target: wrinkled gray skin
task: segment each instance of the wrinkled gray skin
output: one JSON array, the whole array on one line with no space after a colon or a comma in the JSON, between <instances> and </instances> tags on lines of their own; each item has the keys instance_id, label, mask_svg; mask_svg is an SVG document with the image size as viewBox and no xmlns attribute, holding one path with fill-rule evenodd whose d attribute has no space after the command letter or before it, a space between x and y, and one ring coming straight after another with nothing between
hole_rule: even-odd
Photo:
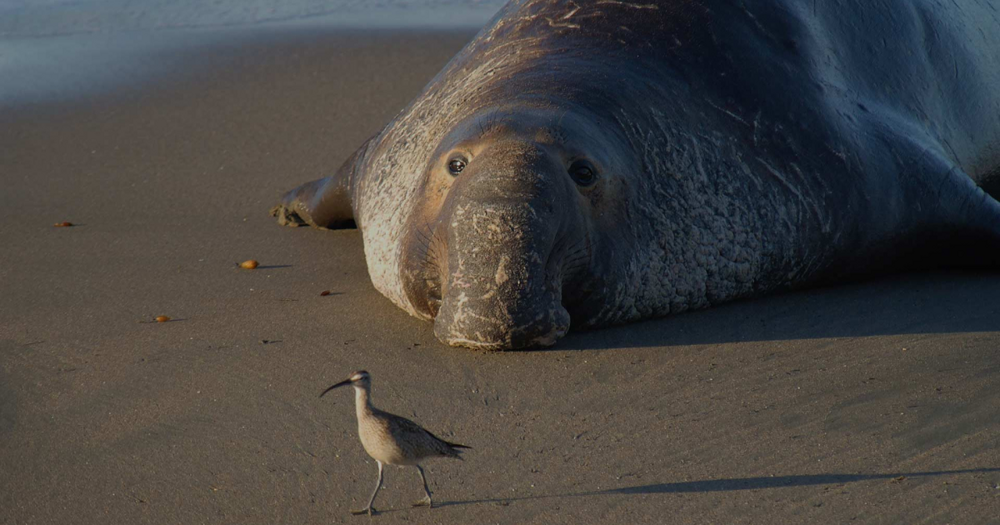
<instances>
[{"instance_id":1,"label":"wrinkled gray skin","mask_svg":"<svg viewBox=\"0 0 1000 525\"><path fill-rule=\"evenodd\" d=\"M377 289L410 314L433 321L436 336L447 344L488 349L512 349L553 344L573 326L589 328L666 315L774 291L912 266L997 266L1000 249L1000 204L980 188L997 194L1000 151L1000 22L985 1L962 1L963 9L929 0L907 2L756 0L525 1L512 1L392 122L364 145L333 176L293 189L273 211L282 224L362 228L369 273ZM460 174L448 169L455 159L466 161ZM593 180L580 176L579 166L590 167Z\"/></svg>"}]
</instances>

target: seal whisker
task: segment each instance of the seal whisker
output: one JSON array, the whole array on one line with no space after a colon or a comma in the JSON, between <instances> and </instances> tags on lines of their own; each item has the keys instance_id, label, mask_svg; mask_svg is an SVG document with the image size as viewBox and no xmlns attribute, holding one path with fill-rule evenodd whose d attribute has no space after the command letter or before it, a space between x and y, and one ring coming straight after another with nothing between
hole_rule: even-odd
<instances>
[{"instance_id":1,"label":"seal whisker","mask_svg":"<svg viewBox=\"0 0 1000 525\"><path fill-rule=\"evenodd\" d=\"M432 229L429 224L421 224L413 229L414 234L412 247L414 251L408 255L419 271L420 279L425 282L422 286L429 295L434 295L432 288L439 286L440 274L440 262Z\"/></svg>"},{"instance_id":2,"label":"seal whisker","mask_svg":"<svg viewBox=\"0 0 1000 525\"><path fill-rule=\"evenodd\" d=\"M486 136L499 128L500 118L500 109L494 109L487 113L479 122L479 137L481 138Z\"/></svg>"},{"instance_id":3,"label":"seal whisker","mask_svg":"<svg viewBox=\"0 0 1000 525\"><path fill-rule=\"evenodd\" d=\"M426 278L436 286L440 287L441 257L440 248L444 245L440 237L437 233L437 229L433 227L431 223L425 223L416 229L420 237L421 241L422 250L420 254L420 266L424 271Z\"/></svg>"},{"instance_id":4,"label":"seal whisker","mask_svg":"<svg viewBox=\"0 0 1000 525\"><path fill-rule=\"evenodd\" d=\"M575 244L576 248L567 251L566 255L564 257L564 264L567 262L579 259L589 259L592 255L589 243L585 243L585 241L582 241Z\"/></svg>"},{"instance_id":5,"label":"seal whisker","mask_svg":"<svg viewBox=\"0 0 1000 525\"><path fill-rule=\"evenodd\" d=\"M589 257L584 254L580 254L582 255L572 258L566 259L563 264L563 268L565 268L574 265L581 264L581 265L589 261Z\"/></svg>"},{"instance_id":6,"label":"seal whisker","mask_svg":"<svg viewBox=\"0 0 1000 525\"><path fill-rule=\"evenodd\" d=\"M419 236L419 238L425 245L429 246L431 239L431 235L428 231L426 233L422 230L423 226L415 229L415 233Z\"/></svg>"},{"instance_id":7,"label":"seal whisker","mask_svg":"<svg viewBox=\"0 0 1000 525\"><path fill-rule=\"evenodd\" d=\"M590 255L589 250L585 247L580 247L572 251L568 251L564 256L564 260L567 260L579 257L586 257Z\"/></svg>"}]
</instances>

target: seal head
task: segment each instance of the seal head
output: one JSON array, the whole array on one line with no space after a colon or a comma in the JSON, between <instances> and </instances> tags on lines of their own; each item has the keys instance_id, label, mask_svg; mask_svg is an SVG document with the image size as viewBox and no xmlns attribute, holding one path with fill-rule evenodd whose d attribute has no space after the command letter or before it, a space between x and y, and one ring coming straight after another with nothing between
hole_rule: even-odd
<instances>
[{"instance_id":1,"label":"seal head","mask_svg":"<svg viewBox=\"0 0 1000 525\"><path fill-rule=\"evenodd\" d=\"M429 161L409 224L410 232L403 256L403 283L409 300L420 316L434 320L436 337L449 344L486 349L550 346L570 329L570 322L586 323L587 302L600 287L603 266L615 250L601 230L613 230L612 218L623 189L618 173L622 161L619 148L600 134L599 117L552 105L531 107L522 105L516 108L488 108L467 119L446 136Z\"/></svg>"}]
</instances>

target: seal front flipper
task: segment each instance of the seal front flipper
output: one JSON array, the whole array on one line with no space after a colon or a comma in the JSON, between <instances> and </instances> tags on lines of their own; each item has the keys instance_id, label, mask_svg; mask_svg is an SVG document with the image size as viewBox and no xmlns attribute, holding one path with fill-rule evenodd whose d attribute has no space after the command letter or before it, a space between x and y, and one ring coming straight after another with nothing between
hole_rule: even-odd
<instances>
[{"instance_id":1,"label":"seal front flipper","mask_svg":"<svg viewBox=\"0 0 1000 525\"><path fill-rule=\"evenodd\" d=\"M355 176L369 144L370 139L350 157L343 164L334 175L306 183L286 193L279 204L270 210L270 215L277 218L279 224L294 227L308 225L323 229L344 229L356 227L353 205L353 199Z\"/></svg>"},{"instance_id":2,"label":"seal front flipper","mask_svg":"<svg viewBox=\"0 0 1000 525\"><path fill-rule=\"evenodd\" d=\"M338 176L339 174L316 180L302 185L286 193L279 204L270 210L270 214L277 218L279 224L294 227L308 225L319 228L332 229L351 228L355 227L349 189Z\"/></svg>"}]
</instances>

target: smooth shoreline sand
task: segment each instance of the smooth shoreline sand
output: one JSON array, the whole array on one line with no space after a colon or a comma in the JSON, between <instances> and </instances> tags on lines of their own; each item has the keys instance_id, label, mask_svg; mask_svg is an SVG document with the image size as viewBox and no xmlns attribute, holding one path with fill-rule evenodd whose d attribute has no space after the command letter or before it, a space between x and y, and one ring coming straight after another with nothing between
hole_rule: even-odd
<instances>
[{"instance_id":1,"label":"smooth shoreline sand","mask_svg":"<svg viewBox=\"0 0 1000 525\"><path fill-rule=\"evenodd\" d=\"M442 437L473 446L463 462L436 461L426 465L438 509L409 509L421 490L415 471L389 468L379 500L380 522L457 523L988 523L1000 507L1000 275L982 273L920 273L776 296L650 322L570 335L553 350L491 355L444 347L433 338L431 325L412 319L371 288L359 232L279 228L266 213L282 191L328 173L411 100L473 33L259 28L213 37L158 54L159 74L61 99L0 99L0 514L0 523L336 523L356 521L346 510L365 504L377 471L357 440L351 395L316 396L360 367L372 372L376 405L416 420ZM238 270L233 263L252 258L262 262L257 271ZM170 315L170 323L142 323L157 315ZM52 228L60 220L76 223L74 228Z\"/></svg>"},{"instance_id":2,"label":"smooth shoreline sand","mask_svg":"<svg viewBox=\"0 0 1000 525\"><path fill-rule=\"evenodd\" d=\"M163 30L202 28L246 27L279 24L321 24L327 27L397 28L434 27L451 29L461 27L480 27L504 4L504 0L281 0L215 0L208 2L192 0L0 0L0 37L48 37L56 35L137 32L150 33Z\"/></svg>"}]
</instances>

